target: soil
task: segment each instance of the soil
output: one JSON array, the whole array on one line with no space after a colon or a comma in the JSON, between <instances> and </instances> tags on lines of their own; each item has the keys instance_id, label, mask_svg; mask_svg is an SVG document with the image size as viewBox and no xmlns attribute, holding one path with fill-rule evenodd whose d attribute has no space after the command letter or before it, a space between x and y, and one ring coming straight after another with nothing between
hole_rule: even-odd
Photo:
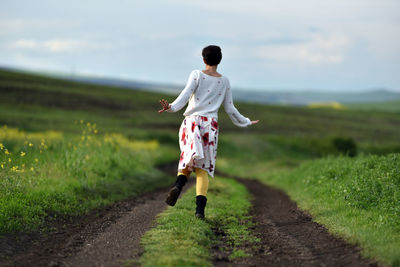
<instances>
[{"instance_id":1,"label":"soil","mask_svg":"<svg viewBox=\"0 0 400 267\"><path fill-rule=\"evenodd\" d=\"M139 265L137 261L143 252L139 242L142 235L153 226L155 217L167 207L164 201L169 188L162 188L135 198L128 199L94 211L79 217L59 218L55 221L49 223L50 231L6 236L0 239L0 266L120 266L128 262L130 266ZM282 191L266 186L255 180L235 178L240 182L244 184L253 196L251 215L255 226L251 229L261 241L251 257L229 261L228 254L221 252L220 247L230 247L225 241L227 235L218 228L214 229L220 241L213 249L214 266L376 266L376 263L362 258L359 249L332 235L322 226L312 221L311 216L297 208L296 204ZM175 175L176 164L166 164L161 168ZM185 189L189 188L193 183L194 179L190 179L191 183Z\"/></svg>"},{"instance_id":2,"label":"soil","mask_svg":"<svg viewBox=\"0 0 400 267\"><path fill-rule=\"evenodd\" d=\"M139 244L141 236L153 226L155 217L167 207L164 201L170 187L163 188L95 210L83 216L64 218L58 218L48 223L44 232L26 233L11 235L0 238L0 266L121 266L127 259L131 265L137 265L137 261L143 252ZM170 163L162 168L175 176L176 165ZM187 190L194 182L190 182L183 190Z\"/></svg>"},{"instance_id":3,"label":"soil","mask_svg":"<svg viewBox=\"0 0 400 267\"><path fill-rule=\"evenodd\" d=\"M254 234L262 241L258 245L258 249L253 250L253 256L234 260L230 262L227 257L221 257L221 252L213 254L220 256L214 259L214 266L333 266L378 266L376 262L371 260L363 259L360 254L360 249L329 233L325 227L313 221L311 216L305 212L298 209L297 205L282 191L265 185L256 180L236 178L236 180L244 184L248 190L253 196L251 214L254 225ZM219 248L214 248L214 250L219 250ZM222 239L225 237L222 233Z\"/></svg>"}]
</instances>

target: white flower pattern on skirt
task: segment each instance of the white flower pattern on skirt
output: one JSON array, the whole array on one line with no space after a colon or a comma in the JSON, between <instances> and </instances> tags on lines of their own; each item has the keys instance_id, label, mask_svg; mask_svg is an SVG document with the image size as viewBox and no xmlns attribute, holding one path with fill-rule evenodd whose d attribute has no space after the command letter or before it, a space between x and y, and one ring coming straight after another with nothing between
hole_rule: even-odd
<instances>
[{"instance_id":1,"label":"white flower pattern on skirt","mask_svg":"<svg viewBox=\"0 0 400 267\"><path fill-rule=\"evenodd\" d=\"M200 168L206 170L211 177L214 177L215 164L217 151L218 139L218 123L216 118L198 115L186 116L181 125L179 132L179 143L181 152L178 171L185 169L185 168L192 172L196 168Z\"/></svg>"}]
</instances>

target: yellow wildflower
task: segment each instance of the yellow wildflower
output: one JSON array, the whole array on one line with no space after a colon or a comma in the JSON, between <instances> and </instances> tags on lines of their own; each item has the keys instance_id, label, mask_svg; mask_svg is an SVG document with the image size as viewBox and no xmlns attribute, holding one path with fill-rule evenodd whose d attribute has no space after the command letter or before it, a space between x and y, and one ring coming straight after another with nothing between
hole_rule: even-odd
<instances>
[{"instance_id":1,"label":"yellow wildflower","mask_svg":"<svg viewBox=\"0 0 400 267\"><path fill-rule=\"evenodd\" d=\"M96 130L95 128L94 133L97 134L98 132L97 128Z\"/></svg>"},{"instance_id":2,"label":"yellow wildflower","mask_svg":"<svg viewBox=\"0 0 400 267\"><path fill-rule=\"evenodd\" d=\"M89 121L87 124L87 127L90 127L91 123Z\"/></svg>"},{"instance_id":3,"label":"yellow wildflower","mask_svg":"<svg viewBox=\"0 0 400 267\"><path fill-rule=\"evenodd\" d=\"M80 122L82 125L84 121L82 120L80 120Z\"/></svg>"},{"instance_id":4,"label":"yellow wildflower","mask_svg":"<svg viewBox=\"0 0 400 267\"><path fill-rule=\"evenodd\" d=\"M39 160L36 158L34 159L37 164Z\"/></svg>"},{"instance_id":5,"label":"yellow wildflower","mask_svg":"<svg viewBox=\"0 0 400 267\"><path fill-rule=\"evenodd\" d=\"M21 157L23 157L27 154L25 152L21 151Z\"/></svg>"},{"instance_id":6,"label":"yellow wildflower","mask_svg":"<svg viewBox=\"0 0 400 267\"><path fill-rule=\"evenodd\" d=\"M4 148L4 146L1 142L0 144L0 149L3 150Z\"/></svg>"},{"instance_id":7,"label":"yellow wildflower","mask_svg":"<svg viewBox=\"0 0 400 267\"><path fill-rule=\"evenodd\" d=\"M30 171L34 171L34 168L32 167L31 166Z\"/></svg>"},{"instance_id":8,"label":"yellow wildflower","mask_svg":"<svg viewBox=\"0 0 400 267\"><path fill-rule=\"evenodd\" d=\"M12 161L10 157L8 160L10 163Z\"/></svg>"},{"instance_id":9,"label":"yellow wildflower","mask_svg":"<svg viewBox=\"0 0 400 267\"><path fill-rule=\"evenodd\" d=\"M31 143L29 143L28 146L31 147L34 145Z\"/></svg>"},{"instance_id":10,"label":"yellow wildflower","mask_svg":"<svg viewBox=\"0 0 400 267\"><path fill-rule=\"evenodd\" d=\"M4 153L7 155L9 155L10 154L7 148Z\"/></svg>"},{"instance_id":11,"label":"yellow wildflower","mask_svg":"<svg viewBox=\"0 0 400 267\"><path fill-rule=\"evenodd\" d=\"M0 164L1 168L4 169L4 164Z\"/></svg>"}]
</instances>

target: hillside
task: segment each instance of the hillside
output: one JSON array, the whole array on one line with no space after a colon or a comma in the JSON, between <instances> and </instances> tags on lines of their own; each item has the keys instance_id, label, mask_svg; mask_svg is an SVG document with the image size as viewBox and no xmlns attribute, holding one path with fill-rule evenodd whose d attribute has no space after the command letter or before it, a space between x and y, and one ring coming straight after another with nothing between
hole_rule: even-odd
<instances>
[{"instance_id":1,"label":"hillside","mask_svg":"<svg viewBox=\"0 0 400 267\"><path fill-rule=\"evenodd\" d=\"M105 130L111 130L123 133L131 137L147 139L157 137L162 137L166 140L174 139L182 117L181 113L173 114L158 114L159 99L166 98L172 101L175 96L158 93L86 84L34 75L30 75L2 70L0 74L0 123L32 131L39 131L43 129L77 131L73 121L83 119L95 122ZM235 104L241 112L250 118L261 120L260 124L253 130L251 134L260 134L277 135L281 137L314 137L345 136L354 138L358 142L370 142L374 144L400 142L398 131L400 124L400 119L398 115L390 112L365 110L361 111L357 110L310 109L306 107L298 107L241 103ZM221 107L220 118L223 132L229 132L249 134L248 129L241 129L233 126ZM151 131L146 133L144 129Z\"/></svg>"},{"instance_id":2,"label":"hillside","mask_svg":"<svg viewBox=\"0 0 400 267\"><path fill-rule=\"evenodd\" d=\"M377 88L361 91L334 91L325 92L321 90L310 89L298 90L265 88L265 90L246 88L236 88L233 84L233 93L236 100L245 102L267 104L294 105L299 105L303 106L315 102L326 102L355 103L383 103L381 102L400 100L400 92L383 88ZM91 76L63 74L50 72L46 73L12 69L0 66L0 70L16 72L23 74L44 75L50 77L95 85L115 87L152 92L161 92L171 94L177 94L183 89L184 84L179 85L175 84L161 83L155 83L114 78ZM376 107L373 105L369 105L370 108ZM182 81L186 80L183 77Z\"/></svg>"}]
</instances>

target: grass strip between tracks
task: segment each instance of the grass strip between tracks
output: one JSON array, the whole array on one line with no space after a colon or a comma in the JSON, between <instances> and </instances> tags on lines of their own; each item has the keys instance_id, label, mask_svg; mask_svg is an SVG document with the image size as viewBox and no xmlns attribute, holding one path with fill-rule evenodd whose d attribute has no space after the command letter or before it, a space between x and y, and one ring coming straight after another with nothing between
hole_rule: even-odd
<instances>
[{"instance_id":1,"label":"grass strip between tracks","mask_svg":"<svg viewBox=\"0 0 400 267\"><path fill-rule=\"evenodd\" d=\"M207 194L208 201L206 209L206 220L203 221L195 218L195 186L188 190L178 201L174 207L170 207L158 216L157 221L158 225L143 236L142 240L142 244L144 248L144 253L140 261L143 266L211 266L212 254L211 248L217 246L219 238L217 232L223 232L225 244L217 249L228 251L230 259L248 256L249 251L242 249L244 243L255 245L257 240L248 229L252 225L247 214L251 205L250 201L250 195L243 185L231 179L216 177L210 181L209 193Z\"/></svg>"}]
</instances>

